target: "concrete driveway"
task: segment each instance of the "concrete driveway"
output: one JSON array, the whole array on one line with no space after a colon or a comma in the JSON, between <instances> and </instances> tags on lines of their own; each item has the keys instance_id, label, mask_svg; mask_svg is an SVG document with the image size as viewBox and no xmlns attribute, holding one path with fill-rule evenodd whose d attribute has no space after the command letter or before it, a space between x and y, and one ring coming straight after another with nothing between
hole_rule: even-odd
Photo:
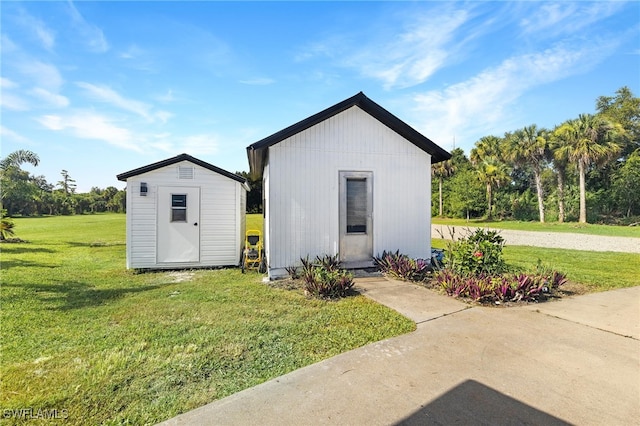
<instances>
[{"instance_id":1,"label":"concrete driveway","mask_svg":"<svg viewBox=\"0 0 640 426\"><path fill-rule=\"evenodd\" d=\"M418 323L415 332L362 347L296 371L168 420L167 425L367 425L532 424L628 425L637 423L640 416L640 287L588 295L537 305L507 308L474 307L411 284L379 278L357 279L357 286L362 293L401 312Z\"/></svg>"}]
</instances>

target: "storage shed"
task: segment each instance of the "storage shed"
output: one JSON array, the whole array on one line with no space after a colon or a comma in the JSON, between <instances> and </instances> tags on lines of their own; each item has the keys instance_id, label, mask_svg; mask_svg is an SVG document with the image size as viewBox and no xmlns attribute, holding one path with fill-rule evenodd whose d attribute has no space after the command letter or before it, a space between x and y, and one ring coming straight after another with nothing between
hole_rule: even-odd
<instances>
[{"instance_id":1,"label":"storage shed","mask_svg":"<svg viewBox=\"0 0 640 426\"><path fill-rule=\"evenodd\" d=\"M118 179L127 183L126 258L127 268L142 269L167 269L226 266L239 264L244 241L246 194L249 188L244 178L186 154L180 155L117 175Z\"/></svg>"},{"instance_id":2,"label":"storage shed","mask_svg":"<svg viewBox=\"0 0 640 426\"><path fill-rule=\"evenodd\" d=\"M265 252L270 279L286 276L286 267L300 265L300 258L339 254L340 260L348 267L364 267L372 265L372 257L386 250L397 250L414 258L430 258L431 223L431 164L449 159L452 155L361 93L354 96L251 145L247 149L251 172L263 179Z\"/></svg>"}]
</instances>

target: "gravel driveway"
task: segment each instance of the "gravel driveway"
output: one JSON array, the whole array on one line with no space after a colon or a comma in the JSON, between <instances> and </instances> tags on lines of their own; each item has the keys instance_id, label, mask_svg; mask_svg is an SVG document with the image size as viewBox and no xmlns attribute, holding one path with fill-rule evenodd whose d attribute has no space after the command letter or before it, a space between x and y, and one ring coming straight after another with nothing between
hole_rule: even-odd
<instances>
[{"instance_id":1,"label":"gravel driveway","mask_svg":"<svg viewBox=\"0 0 640 426\"><path fill-rule=\"evenodd\" d=\"M505 243L509 245L517 245L578 250L590 251L640 253L640 238L602 236L582 234L504 230L492 229L488 229L499 231L501 236L505 239ZM441 238L441 234L446 239L450 239L449 225L432 225L432 238ZM456 226L455 229L457 236L467 235L466 229L473 231L478 228L472 227Z\"/></svg>"}]
</instances>

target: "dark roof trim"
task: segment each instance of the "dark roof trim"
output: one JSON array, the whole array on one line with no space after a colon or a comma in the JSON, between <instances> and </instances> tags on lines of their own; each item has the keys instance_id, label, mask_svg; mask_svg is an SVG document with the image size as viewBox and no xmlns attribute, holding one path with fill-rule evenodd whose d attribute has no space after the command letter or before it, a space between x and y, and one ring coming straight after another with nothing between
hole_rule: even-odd
<instances>
[{"instance_id":1,"label":"dark roof trim","mask_svg":"<svg viewBox=\"0 0 640 426\"><path fill-rule=\"evenodd\" d=\"M246 185L246 180L240 176L222 169L211 164L198 159L187 154L184 153L177 156L151 164L126 172L117 175L117 179L121 181L125 181L130 177L153 171L157 169L175 164L183 161L187 161L222 175L236 181Z\"/></svg>"},{"instance_id":2,"label":"dark roof trim","mask_svg":"<svg viewBox=\"0 0 640 426\"><path fill-rule=\"evenodd\" d=\"M322 111L265 138L247 147L247 153L252 175L261 176L266 159L268 148L280 142L354 106L358 107L418 147L432 156L432 163L440 162L451 158L451 154L370 99L362 91L358 94Z\"/></svg>"}]
</instances>

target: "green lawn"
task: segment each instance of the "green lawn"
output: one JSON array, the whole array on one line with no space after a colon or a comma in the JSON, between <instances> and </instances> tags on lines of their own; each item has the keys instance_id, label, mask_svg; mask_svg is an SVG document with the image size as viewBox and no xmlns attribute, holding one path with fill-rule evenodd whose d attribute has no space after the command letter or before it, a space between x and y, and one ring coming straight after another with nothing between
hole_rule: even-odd
<instances>
[{"instance_id":1,"label":"green lawn","mask_svg":"<svg viewBox=\"0 0 640 426\"><path fill-rule=\"evenodd\" d=\"M0 336L1 341L0 404L1 409L67 410L69 424L140 424L155 423L296 369L362 345L413 330L416 325L398 314L359 295L336 302L308 300L299 292L275 289L261 283L262 277L252 272L243 275L236 269L144 273L140 274L125 270L125 216L113 214L60 217L16 219L16 235L30 242L1 245Z\"/></svg>"},{"instance_id":2,"label":"green lawn","mask_svg":"<svg viewBox=\"0 0 640 426\"><path fill-rule=\"evenodd\" d=\"M463 227L486 227L500 229L505 229L529 231L552 232L573 233L599 235L608 236L633 237L640 238L640 225L635 227L591 224L565 223L559 223L555 222L551 223L527 222L517 221L486 221L479 219L473 219L468 221L464 219L458 219L440 218L434 217L432 221L435 224L439 224Z\"/></svg>"}]
</instances>

